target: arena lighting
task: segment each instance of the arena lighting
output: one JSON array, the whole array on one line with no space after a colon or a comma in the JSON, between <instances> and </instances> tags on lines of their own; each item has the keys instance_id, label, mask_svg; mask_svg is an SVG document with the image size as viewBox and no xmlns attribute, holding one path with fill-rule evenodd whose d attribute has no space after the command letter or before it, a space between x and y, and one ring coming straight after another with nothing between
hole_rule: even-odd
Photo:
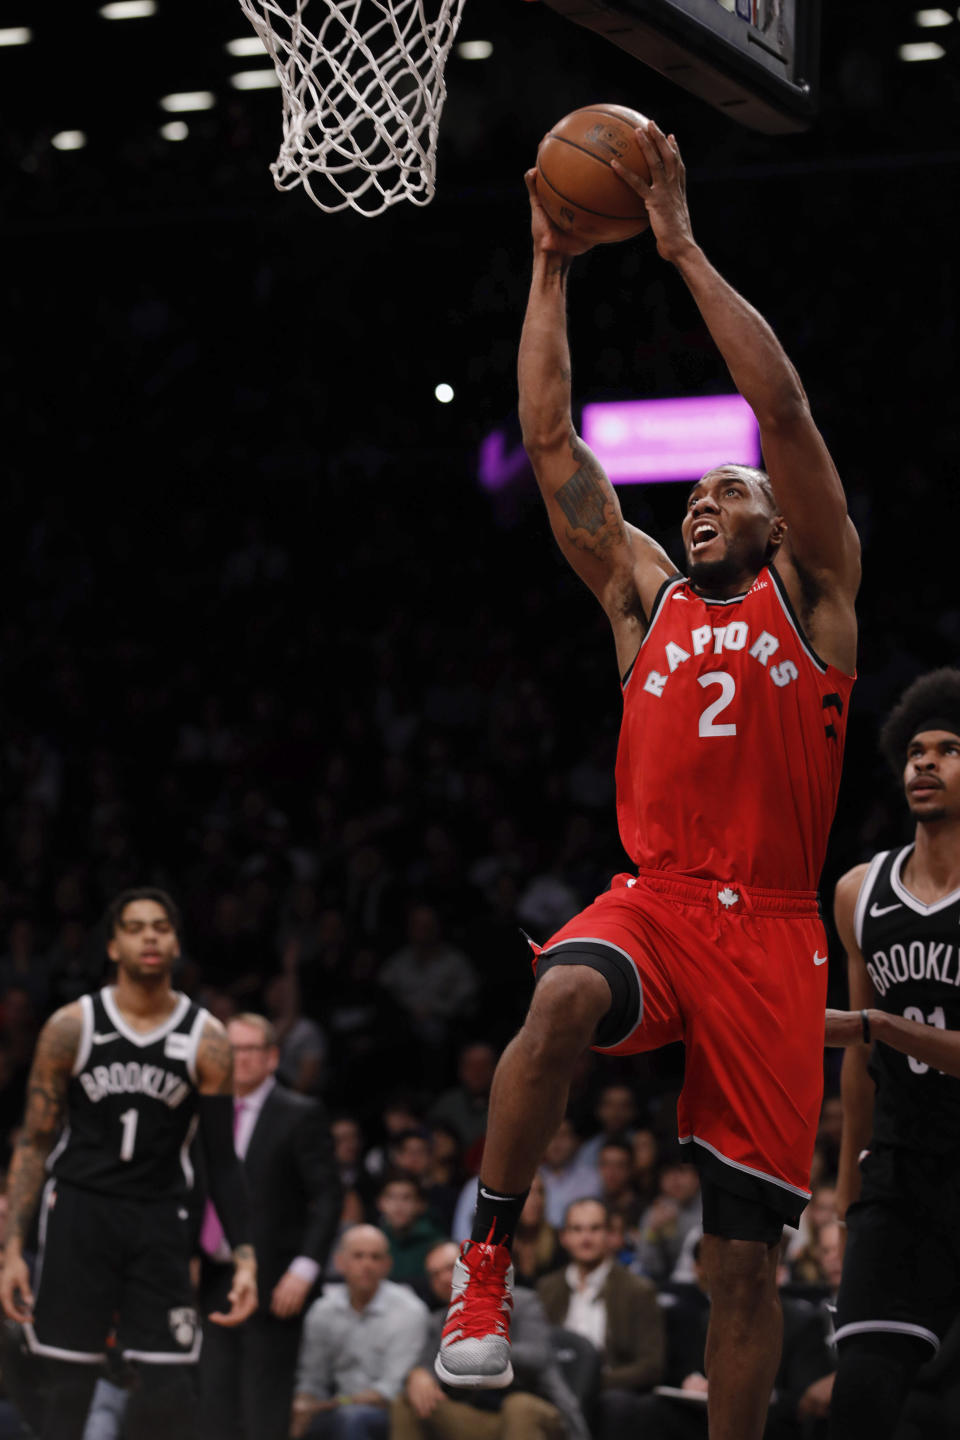
<instances>
[{"instance_id":1,"label":"arena lighting","mask_svg":"<svg viewBox=\"0 0 960 1440\"><path fill-rule=\"evenodd\" d=\"M435 387L434 394L437 401L443 404L450 403L454 397L454 391L452 386L447 383L441 382Z\"/></svg>"},{"instance_id":2,"label":"arena lighting","mask_svg":"<svg viewBox=\"0 0 960 1440\"><path fill-rule=\"evenodd\" d=\"M217 103L214 94L208 91L197 91L195 92L179 92L170 94L161 98L159 102L161 108L171 113L209 110Z\"/></svg>"},{"instance_id":3,"label":"arena lighting","mask_svg":"<svg viewBox=\"0 0 960 1440\"><path fill-rule=\"evenodd\" d=\"M85 147L87 143L87 135L81 130L65 130L53 135L51 139L51 145L59 151L71 151L80 149Z\"/></svg>"},{"instance_id":4,"label":"arena lighting","mask_svg":"<svg viewBox=\"0 0 960 1440\"><path fill-rule=\"evenodd\" d=\"M148 18L154 15L157 9L155 0L115 0L100 7L99 13L102 18L115 21L140 18Z\"/></svg>"},{"instance_id":5,"label":"arena lighting","mask_svg":"<svg viewBox=\"0 0 960 1440\"><path fill-rule=\"evenodd\" d=\"M461 58L467 60L481 60L488 59L493 53L493 43L486 40L471 40L462 42L456 46L456 54Z\"/></svg>"},{"instance_id":6,"label":"arena lighting","mask_svg":"<svg viewBox=\"0 0 960 1440\"><path fill-rule=\"evenodd\" d=\"M237 38L226 42L224 49L231 55L239 58L244 57L263 56L266 52L266 48L257 35L251 35Z\"/></svg>"},{"instance_id":7,"label":"arena lighting","mask_svg":"<svg viewBox=\"0 0 960 1440\"><path fill-rule=\"evenodd\" d=\"M27 26L0 29L0 46L14 46L27 44L33 39L32 32Z\"/></svg>"},{"instance_id":8,"label":"arena lighting","mask_svg":"<svg viewBox=\"0 0 960 1440\"><path fill-rule=\"evenodd\" d=\"M935 42L914 42L901 45L898 49L898 55L901 60L907 62L916 62L940 59L945 53L944 47Z\"/></svg>"},{"instance_id":9,"label":"arena lighting","mask_svg":"<svg viewBox=\"0 0 960 1440\"><path fill-rule=\"evenodd\" d=\"M914 15L914 22L918 27L925 28L941 27L952 23L953 18L950 13L941 8L931 8L917 11Z\"/></svg>"},{"instance_id":10,"label":"arena lighting","mask_svg":"<svg viewBox=\"0 0 960 1440\"><path fill-rule=\"evenodd\" d=\"M160 135L168 141L177 142L185 140L189 135L189 126L183 121L171 121L160 127Z\"/></svg>"},{"instance_id":11,"label":"arena lighting","mask_svg":"<svg viewBox=\"0 0 960 1440\"><path fill-rule=\"evenodd\" d=\"M597 456L613 484L628 484L696 480L710 469L728 460L756 466L761 463L759 431L753 412L738 393L708 396L586 404L583 408L581 430L583 438Z\"/></svg>"},{"instance_id":12,"label":"arena lighting","mask_svg":"<svg viewBox=\"0 0 960 1440\"><path fill-rule=\"evenodd\" d=\"M230 83L233 88L239 90L253 90L277 87L280 83L278 75L274 69L237 72L230 77Z\"/></svg>"}]
</instances>

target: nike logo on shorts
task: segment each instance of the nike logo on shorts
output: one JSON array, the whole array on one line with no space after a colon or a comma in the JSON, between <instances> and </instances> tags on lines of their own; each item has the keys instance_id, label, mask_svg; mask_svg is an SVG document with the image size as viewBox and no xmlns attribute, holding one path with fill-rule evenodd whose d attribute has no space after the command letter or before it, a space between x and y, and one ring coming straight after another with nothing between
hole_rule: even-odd
<instances>
[{"instance_id":1,"label":"nike logo on shorts","mask_svg":"<svg viewBox=\"0 0 960 1440\"><path fill-rule=\"evenodd\" d=\"M877 918L897 908L902 908L902 903L898 902L882 907L878 906L876 902L871 905L869 913L872 918Z\"/></svg>"},{"instance_id":2,"label":"nike logo on shorts","mask_svg":"<svg viewBox=\"0 0 960 1440\"><path fill-rule=\"evenodd\" d=\"M118 1038L118 1032L106 1032L102 1033L94 1033L92 1036L92 1043L96 1045L107 1043Z\"/></svg>"},{"instance_id":3,"label":"nike logo on shorts","mask_svg":"<svg viewBox=\"0 0 960 1440\"><path fill-rule=\"evenodd\" d=\"M828 955L820 956L816 950L813 957L814 965L819 967L826 963L828 959Z\"/></svg>"}]
</instances>

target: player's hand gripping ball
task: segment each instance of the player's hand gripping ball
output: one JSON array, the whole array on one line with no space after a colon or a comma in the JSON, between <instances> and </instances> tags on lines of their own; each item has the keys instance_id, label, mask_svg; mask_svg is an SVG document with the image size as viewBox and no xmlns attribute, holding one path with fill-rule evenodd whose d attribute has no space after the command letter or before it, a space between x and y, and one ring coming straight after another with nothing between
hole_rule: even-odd
<instances>
[{"instance_id":1,"label":"player's hand gripping ball","mask_svg":"<svg viewBox=\"0 0 960 1440\"><path fill-rule=\"evenodd\" d=\"M537 196L556 228L592 244L624 241L648 228L649 221L642 197L610 167L614 159L649 183L651 178L649 166L634 132L645 119L640 113L620 105L604 104L579 108L559 121L542 140L538 150L536 184Z\"/></svg>"}]
</instances>

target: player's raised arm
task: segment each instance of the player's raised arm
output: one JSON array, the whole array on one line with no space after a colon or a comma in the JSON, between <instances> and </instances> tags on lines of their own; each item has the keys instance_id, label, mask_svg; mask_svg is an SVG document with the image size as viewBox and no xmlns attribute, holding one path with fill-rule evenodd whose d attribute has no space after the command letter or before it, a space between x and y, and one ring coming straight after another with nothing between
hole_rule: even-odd
<instances>
[{"instance_id":1,"label":"player's raised arm","mask_svg":"<svg viewBox=\"0 0 960 1440\"><path fill-rule=\"evenodd\" d=\"M660 546L624 521L617 496L597 459L574 431L571 409L571 367L566 318L567 277L572 257L588 248L586 244L560 232L551 224L536 195L533 170L526 177L531 206L534 249L532 281L518 355L519 411L524 444L531 460L556 540L570 564L600 600L613 626L622 673L632 661L645 631L646 619L662 581L676 570Z\"/></svg>"},{"instance_id":2,"label":"player's raised arm","mask_svg":"<svg viewBox=\"0 0 960 1440\"><path fill-rule=\"evenodd\" d=\"M8 1181L8 1225L0 1287L0 1303L9 1318L22 1322L31 1319L33 1300L28 1269L23 1257L23 1250L46 1176L46 1162L63 1122L67 1091L78 1052L82 1027L82 1010L77 1002L58 1010L46 1023L39 1034L28 1084L25 1115L21 1134L16 1144Z\"/></svg>"},{"instance_id":3,"label":"player's raised arm","mask_svg":"<svg viewBox=\"0 0 960 1440\"><path fill-rule=\"evenodd\" d=\"M713 267L693 237L685 191L685 170L675 139L664 135L652 120L636 132L651 170L651 183L614 162L614 168L644 198L661 257L675 265L687 285L727 365L736 386L758 418L765 461L778 504L787 521L789 550L810 575L828 577L853 599L859 579L859 541L848 517L843 488L827 447L814 422L801 380L769 324Z\"/></svg>"},{"instance_id":4,"label":"player's raised arm","mask_svg":"<svg viewBox=\"0 0 960 1440\"><path fill-rule=\"evenodd\" d=\"M219 1219L233 1252L234 1280L228 1299L230 1310L211 1314L209 1318L222 1326L236 1326L252 1314L258 1303L256 1258L250 1239L249 1201L244 1171L235 1151L233 1137L233 1053L225 1029L213 1016L207 1016L197 1052L196 1064L199 1094L200 1134L206 1165L210 1195Z\"/></svg>"}]
</instances>

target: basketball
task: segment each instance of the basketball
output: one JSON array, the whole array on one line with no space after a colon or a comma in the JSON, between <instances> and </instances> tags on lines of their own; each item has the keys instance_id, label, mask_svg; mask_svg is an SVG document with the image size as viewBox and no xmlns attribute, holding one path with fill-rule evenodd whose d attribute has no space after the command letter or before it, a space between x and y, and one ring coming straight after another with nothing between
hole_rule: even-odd
<instances>
[{"instance_id":1,"label":"basketball","mask_svg":"<svg viewBox=\"0 0 960 1440\"><path fill-rule=\"evenodd\" d=\"M555 227L596 244L623 241L645 230L649 223L643 199L611 168L610 160L614 158L649 181L651 172L633 130L646 118L633 110L613 103L581 107L562 118L541 141L537 157L536 194Z\"/></svg>"}]
</instances>

